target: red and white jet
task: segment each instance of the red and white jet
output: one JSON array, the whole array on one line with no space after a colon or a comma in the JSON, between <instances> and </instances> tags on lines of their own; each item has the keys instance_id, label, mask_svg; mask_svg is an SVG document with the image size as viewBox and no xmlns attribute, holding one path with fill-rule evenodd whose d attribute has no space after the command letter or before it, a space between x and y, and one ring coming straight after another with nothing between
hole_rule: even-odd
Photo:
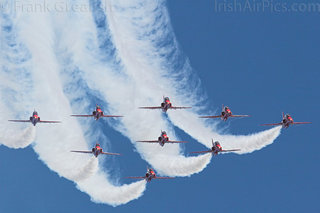
<instances>
[{"instance_id":1,"label":"red and white jet","mask_svg":"<svg viewBox=\"0 0 320 213\"><path fill-rule=\"evenodd\" d=\"M160 177L156 176L156 175L153 169L149 168L147 168L147 172L146 172L145 176L131 177L127 177L125 178L138 179L144 179L148 182L149 182L153 179L172 179L175 177Z\"/></svg>"},{"instance_id":2,"label":"red and white jet","mask_svg":"<svg viewBox=\"0 0 320 213\"><path fill-rule=\"evenodd\" d=\"M28 119L30 120L9 120L7 121L16 122L31 122L35 127L37 123L61 123L61 121L48 121L40 120L40 117L39 117L37 112L35 111L34 111L32 116Z\"/></svg>"},{"instance_id":3,"label":"red and white jet","mask_svg":"<svg viewBox=\"0 0 320 213\"><path fill-rule=\"evenodd\" d=\"M100 106L96 105L96 110L94 111L93 112L91 115L72 115L70 116L79 117L94 117L95 120L97 120L102 117L122 117L124 116L114 115L104 115L104 114Z\"/></svg>"},{"instance_id":4,"label":"red and white jet","mask_svg":"<svg viewBox=\"0 0 320 213\"><path fill-rule=\"evenodd\" d=\"M96 157L98 157L99 154L112 155L122 155L118 153L113 153L103 152L103 149L99 146L101 145L97 143L95 146L96 147L93 147L91 151L71 151L69 152L83 153L87 153L92 154Z\"/></svg>"},{"instance_id":5,"label":"red and white jet","mask_svg":"<svg viewBox=\"0 0 320 213\"><path fill-rule=\"evenodd\" d=\"M249 117L249 115L233 115L229 107L227 106L224 107L222 104L222 110L221 115L213 116L200 116L200 118L220 118L224 121L225 121L230 117Z\"/></svg>"},{"instance_id":6,"label":"red and white jet","mask_svg":"<svg viewBox=\"0 0 320 213\"><path fill-rule=\"evenodd\" d=\"M161 106L151 107L138 107L141 109L161 109L164 111L162 112L167 112L168 109L182 109L193 108L191 107L178 107L172 106L172 103L171 103L169 98L167 97L163 97L163 103L162 101Z\"/></svg>"},{"instance_id":7,"label":"red and white jet","mask_svg":"<svg viewBox=\"0 0 320 213\"><path fill-rule=\"evenodd\" d=\"M142 141L138 141L136 142L151 143L158 143L162 146L164 146L165 143L187 143L187 141L173 141L169 140L169 137L168 137L166 132L165 131L161 131L161 134L158 138L158 140L152 140Z\"/></svg>"},{"instance_id":8,"label":"red and white jet","mask_svg":"<svg viewBox=\"0 0 320 213\"><path fill-rule=\"evenodd\" d=\"M216 155L220 152L227 152L240 151L240 149L239 149L223 150L219 142L218 141L214 142L213 143L213 138L212 141L212 148L209 150L205 151L191 152L192 153L210 153L210 152L215 155Z\"/></svg>"},{"instance_id":9,"label":"red and white jet","mask_svg":"<svg viewBox=\"0 0 320 213\"><path fill-rule=\"evenodd\" d=\"M282 125L283 128L287 128L291 125L296 124L309 124L312 122L294 122L292 118L289 114L284 115L284 113L282 113L282 120L280 123L264 124L261 125L265 126L273 126Z\"/></svg>"}]
</instances>

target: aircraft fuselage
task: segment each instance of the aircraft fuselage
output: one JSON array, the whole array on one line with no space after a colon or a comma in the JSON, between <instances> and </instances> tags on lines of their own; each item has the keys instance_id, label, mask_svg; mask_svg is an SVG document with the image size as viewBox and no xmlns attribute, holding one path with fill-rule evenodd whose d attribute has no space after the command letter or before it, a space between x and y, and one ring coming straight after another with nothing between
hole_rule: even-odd
<instances>
[{"instance_id":1,"label":"aircraft fuselage","mask_svg":"<svg viewBox=\"0 0 320 213\"><path fill-rule=\"evenodd\" d=\"M37 123L39 120L40 122L40 117L39 117L37 112L35 111L34 111L32 116L30 117L30 121L35 127Z\"/></svg>"},{"instance_id":2,"label":"aircraft fuselage","mask_svg":"<svg viewBox=\"0 0 320 213\"><path fill-rule=\"evenodd\" d=\"M217 142L214 142L212 148L211 149L213 154L216 155L223 150L222 149L222 148L219 142L215 141Z\"/></svg>"},{"instance_id":3,"label":"aircraft fuselage","mask_svg":"<svg viewBox=\"0 0 320 213\"><path fill-rule=\"evenodd\" d=\"M159 144L162 146L164 146L165 143L169 141L169 137L167 135L165 131L162 131L161 135L158 137Z\"/></svg>"},{"instance_id":4,"label":"aircraft fuselage","mask_svg":"<svg viewBox=\"0 0 320 213\"><path fill-rule=\"evenodd\" d=\"M165 97L163 102L161 103L161 107L163 111L163 112L167 112L168 109L171 108L172 105L168 97Z\"/></svg>"},{"instance_id":5,"label":"aircraft fuselage","mask_svg":"<svg viewBox=\"0 0 320 213\"><path fill-rule=\"evenodd\" d=\"M99 157L97 156L103 152L102 148L99 148L101 147L96 145L96 147L92 148L92 152L96 158L97 157Z\"/></svg>"},{"instance_id":6,"label":"aircraft fuselage","mask_svg":"<svg viewBox=\"0 0 320 213\"><path fill-rule=\"evenodd\" d=\"M103 112L100 107L97 107L95 111L93 111L93 115L95 120L97 120L101 117L103 116Z\"/></svg>"},{"instance_id":7,"label":"aircraft fuselage","mask_svg":"<svg viewBox=\"0 0 320 213\"><path fill-rule=\"evenodd\" d=\"M283 119L282 122L282 126L283 128L287 128L292 124L293 124L294 121L293 120L291 116L286 115Z\"/></svg>"},{"instance_id":8,"label":"aircraft fuselage","mask_svg":"<svg viewBox=\"0 0 320 213\"><path fill-rule=\"evenodd\" d=\"M146 181L149 182L154 178L156 177L155 172L152 170L149 171L148 170L145 176Z\"/></svg>"},{"instance_id":9,"label":"aircraft fuselage","mask_svg":"<svg viewBox=\"0 0 320 213\"><path fill-rule=\"evenodd\" d=\"M230 109L228 108L224 108L222 112L221 113L221 119L224 121L226 121L228 118L229 117L233 114L232 113Z\"/></svg>"}]
</instances>

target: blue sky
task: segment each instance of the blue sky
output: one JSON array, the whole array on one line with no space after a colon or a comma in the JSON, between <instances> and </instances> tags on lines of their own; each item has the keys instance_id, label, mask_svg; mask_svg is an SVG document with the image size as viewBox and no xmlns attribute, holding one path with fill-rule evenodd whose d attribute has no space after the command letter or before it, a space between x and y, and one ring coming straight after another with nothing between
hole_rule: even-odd
<instances>
[{"instance_id":1,"label":"blue sky","mask_svg":"<svg viewBox=\"0 0 320 213\"><path fill-rule=\"evenodd\" d=\"M290 113L296 121L313 121L312 125L296 126L283 131L274 143L259 151L243 155L228 154L214 157L211 163L204 171L189 178L177 178L173 180L151 181L142 197L127 204L115 208L91 202L89 196L77 190L72 182L60 177L55 173L50 171L38 158L31 147L19 151L0 146L0 165L2 172L0 179L0 212L125 212L149 209L153 212L214 212L289 212L320 212L317 202L320 188L318 167L319 157L318 151L320 147L315 133L319 128L317 121L319 117L316 111L319 107L319 46L320 30L318 26L319 13L282 13L218 12L214 10L214 1L174 0L167 3L174 32L182 50L189 59L193 68L200 78L213 108L220 108L221 104L229 105L234 113L247 113L253 116L245 119L236 119L220 125L228 125L229 132L235 134L246 134L265 130L259 124L280 121L282 111ZM110 165L115 167L112 171L125 177L145 174L146 163L133 150L133 146L116 132L108 130L112 148L124 154L121 158L108 157L104 164L108 169ZM206 148L196 143L188 136L179 131L180 137L195 143L186 144L186 151L201 150Z\"/></svg>"}]
</instances>

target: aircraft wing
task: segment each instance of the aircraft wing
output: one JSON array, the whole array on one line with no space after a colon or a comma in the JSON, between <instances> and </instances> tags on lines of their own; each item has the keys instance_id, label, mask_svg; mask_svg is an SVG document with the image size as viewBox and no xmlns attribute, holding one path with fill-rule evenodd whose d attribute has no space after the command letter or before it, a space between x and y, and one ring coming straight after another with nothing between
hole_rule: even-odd
<instances>
[{"instance_id":1,"label":"aircraft wing","mask_svg":"<svg viewBox=\"0 0 320 213\"><path fill-rule=\"evenodd\" d=\"M282 125L282 123L274 123L270 124L260 124L263 126L271 126Z\"/></svg>"},{"instance_id":2,"label":"aircraft wing","mask_svg":"<svg viewBox=\"0 0 320 213\"><path fill-rule=\"evenodd\" d=\"M137 179L145 179L147 177L143 176L139 176L141 177L126 177L124 178Z\"/></svg>"},{"instance_id":3,"label":"aircraft wing","mask_svg":"<svg viewBox=\"0 0 320 213\"><path fill-rule=\"evenodd\" d=\"M138 107L141 109L162 109L162 107L160 106L156 107Z\"/></svg>"},{"instance_id":4,"label":"aircraft wing","mask_svg":"<svg viewBox=\"0 0 320 213\"><path fill-rule=\"evenodd\" d=\"M88 153L92 154L92 151L70 151L70 152L83 153Z\"/></svg>"},{"instance_id":5,"label":"aircraft wing","mask_svg":"<svg viewBox=\"0 0 320 213\"><path fill-rule=\"evenodd\" d=\"M219 118L223 116L220 115L218 116L201 116L198 118Z\"/></svg>"},{"instance_id":6,"label":"aircraft wing","mask_svg":"<svg viewBox=\"0 0 320 213\"><path fill-rule=\"evenodd\" d=\"M47 121L46 121L41 120L37 122L41 123L61 123L61 121Z\"/></svg>"},{"instance_id":7,"label":"aircraft wing","mask_svg":"<svg viewBox=\"0 0 320 213\"><path fill-rule=\"evenodd\" d=\"M186 141L174 141L169 140L169 141L164 142L166 143L189 143Z\"/></svg>"},{"instance_id":8,"label":"aircraft wing","mask_svg":"<svg viewBox=\"0 0 320 213\"><path fill-rule=\"evenodd\" d=\"M311 124L311 122L294 122L291 124Z\"/></svg>"},{"instance_id":9,"label":"aircraft wing","mask_svg":"<svg viewBox=\"0 0 320 213\"><path fill-rule=\"evenodd\" d=\"M193 108L191 107L172 107L174 106L170 107L170 109L184 109Z\"/></svg>"},{"instance_id":10,"label":"aircraft wing","mask_svg":"<svg viewBox=\"0 0 320 213\"><path fill-rule=\"evenodd\" d=\"M152 179L174 179L174 177L157 177L157 176Z\"/></svg>"},{"instance_id":11,"label":"aircraft wing","mask_svg":"<svg viewBox=\"0 0 320 213\"><path fill-rule=\"evenodd\" d=\"M77 117L94 117L94 115L72 115L70 116Z\"/></svg>"},{"instance_id":12,"label":"aircraft wing","mask_svg":"<svg viewBox=\"0 0 320 213\"><path fill-rule=\"evenodd\" d=\"M14 122L32 122L29 120L9 120L7 121Z\"/></svg>"},{"instance_id":13,"label":"aircraft wing","mask_svg":"<svg viewBox=\"0 0 320 213\"><path fill-rule=\"evenodd\" d=\"M232 115L229 117L249 117L249 115Z\"/></svg>"},{"instance_id":14,"label":"aircraft wing","mask_svg":"<svg viewBox=\"0 0 320 213\"><path fill-rule=\"evenodd\" d=\"M206 151L202 151L190 152L191 153L208 153L212 152L212 150L208 150Z\"/></svg>"},{"instance_id":15,"label":"aircraft wing","mask_svg":"<svg viewBox=\"0 0 320 213\"><path fill-rule=\"evenodd\" d=\"M113 155L122 155L118 153L113 153L103 152L100 154Z\"/></svg>"},{"instance_id":16,"label":"aircraft wing","mask_svg":"<svg viewBox=\"0 0 320 213\"><path fill-rule=\"evenodd\" d=\"M135 141L137 142L150 143L159 143L159 141L157 140L151 140L149 141Z\"/></svg>"},{"instance_id":17,"label":"aircraft wing","mask_svg":"<svg viewBox=\"0 0 320 213\"><path fill-rule=\"evenodd\" d=\"M233 149L229 150L222 150L219 152L227 152L240 151L240 149Z\"/></svg>"},{"instance_id":18,"label":"aircraft wing","mask_svg":"<svg viewBox=\"0 0 320 213\"><path fill-rule=\"evenodd\" d=\"M101 117L123 117L125 116L115 115L104 115Z\"/></svg>"}]
</instances>

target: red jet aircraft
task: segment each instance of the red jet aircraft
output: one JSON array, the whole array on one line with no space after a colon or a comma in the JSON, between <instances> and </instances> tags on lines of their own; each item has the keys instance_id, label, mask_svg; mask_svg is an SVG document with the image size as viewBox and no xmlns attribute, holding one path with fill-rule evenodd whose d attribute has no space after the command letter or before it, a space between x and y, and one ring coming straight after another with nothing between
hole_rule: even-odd
<instances>
[{"instance_id":1,"label":"red jet aircraft","mask_svg":"<svg viewBox=\"0 0 320 213\"><path fill-rule=\"evenodd\" d=\"M164 146L165 143L187 143L187 141L173 141L169 140L169 137L168 137L166 132L165 131L161 131L161 135L158 138L158 140L141 141L137 141L137 142L150 143L158 143L162 146Z\"/></svg>"},{"instance_id":2,"label":"red jet aircraft","mask_svg":"<svg viewBox=\"0 0 320 213\"><path fill-rule=\"evenodd\" d=\"M16 122L31 122L35 127L38 122L41 123L62 123L59 121L48 121L40 120L40 117L39 117L37 112L35 111L34 111L32 116L28 119L30 120L9 120L7 121Z\"/></svg>"},{"instance_id":3,"label":"red jet aircraft","mask_svg":"<svg viewBox=\"0 0 320 213\"><path fill-rule=\"evenodd\" d=\"M266 124L262 124L263 126L267 126L265 125L269 126L272 125L270 126L282 125L283 128L287 128L291 125L296 124L309 124L312 122L294 122L292 118L289 114L284 115L284 113L282 113L282 121L279 123Z\"/></svg>"},{"instance_id":4,"label":"red jet aircraft","mask_svg":"<svg viewBox=\"0 0 320 213\"><path fill-rule=\"evenodd\" d=\"M161 106L153 107L138 107L141 109L161 109L164 111L162 112L167 112L168 109L182 109L193 108L191 107L176 107L172 106L172 104L169 99L168 97L163 97L163 103L162 101Z\"/></svg>"},{"instance_id":5,"label":"red jet aircraft","mask_svg":"<svg viewBox=\"0 0 320 213\"><path fill-rule=\"evenodd\" d=\"M96 110L94 111L93 112L91 115L72 115L70 116L79 117L94 117L95 120L97 120L101 117L122 117L124 116L112 115L104 115L103 111L102 111L100 106L96 105Z\"/></svg>"},{"instance_id":6,"label":"red jet aircraft","mask_svg":"<svg viewBox=\"0 0 320 213\"><path fill-rule=\"evenodd\" d=\"M240 151L240 149L224 150L222 148L219 142L218 141L214 142L213 143L213 138L212 141L212 148L209 150L205 151L191 152L192 153L210 153L210 152L215 155L216 155L220 152L227 152Z\"/></svg>"},{"instance_id":7,"label":"red jet aircraft","mask_svg":"<svg viewBox=\"0 0 320 213\"><path fill-rule=\"evenodd\" d=\"M225 121L230 117L249 117L249 115L233 115L229 107L227 106L224 107L222 104L222 110L221 115L215 116L200 116L200 118L220 118L224 121Z\"/></svg>"},{"instance_id":8,"label":"red jet aircraft","mask_svg":"<svg viewBox=\"0 0 320 213\"><path fill-rule=\"evenodd\" d=\"M70 152L83 153L87 153L92 154L96 157L98 157L99 154L114 155L122 155L118 153L113 153L103 152L103 149L99 146L101 145L97 143L95 146L96 147L93 147L91 151L72 151Z\"/></svg>"},{"instance_id":9,"label":"red jet aircraft","mask_svg":"<svg viewBox=\"0 0 320 213\"><path fill-rule=\"evenodd\" d=\"M138 179L144 179L148 182L149 182L153 179L172 179L175 177L160 177L156 176L156 175L153 169L149 168L147 168L147 172L146 172L145 176L135 177L127 177L125 178Z\"/></svg>"}]
</instances>

